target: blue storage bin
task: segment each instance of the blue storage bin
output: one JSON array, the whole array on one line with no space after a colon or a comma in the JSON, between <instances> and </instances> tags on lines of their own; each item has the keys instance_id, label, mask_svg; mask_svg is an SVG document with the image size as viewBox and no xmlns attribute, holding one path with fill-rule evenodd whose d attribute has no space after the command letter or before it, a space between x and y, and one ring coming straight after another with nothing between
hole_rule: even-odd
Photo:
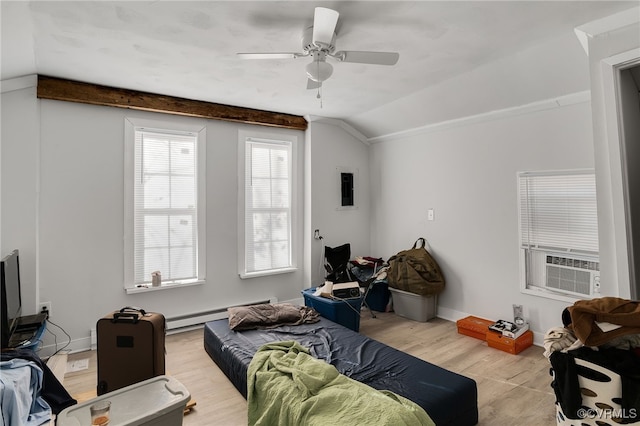
<instances>
[{"instance_id":1,"label":"blue storage bin","mask_svg":"<svg viewBox=\"0 0 640 426\"><path fill-rule=\"evenodd\" d=\"M390 292L386 281L379 281L371 284L370 288L365 299L367 304L371 310L382 312L386 312L387 304L388 306L390 296Z\"/></svg>"},{"instance_id":2,"label":"blue storage bin","mask_svg":"<svg viewBox=\"0 0 640 426\"><path fill-rule=\"evenodd\" d=\"M363 299L362 297L342 300L331 299L319 296L314 296L315 288L302 290L302 292L305 302L305 306L313 308L322 316L330 320L357 332L359 331L360 319L360 311Z\"/></svg>"}]
</instances>

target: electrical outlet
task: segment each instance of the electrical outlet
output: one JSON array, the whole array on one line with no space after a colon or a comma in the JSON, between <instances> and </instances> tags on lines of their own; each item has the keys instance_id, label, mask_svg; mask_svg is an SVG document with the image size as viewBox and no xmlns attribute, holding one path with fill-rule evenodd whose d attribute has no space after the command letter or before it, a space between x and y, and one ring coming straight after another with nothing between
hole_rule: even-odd
<instances>
[{"instance_id":1,"label":"electrical outlet","mask_svg":"<svg viewBox=\"0 0 640 426\"><path fill-rule=\"evenodd\" d=\"M47 318L51 317L52 312L51 306L52 306L50 301L48 302L43 302L39 304L39 312L42 313L47 313Z\"/></svg>"}]
</instances>

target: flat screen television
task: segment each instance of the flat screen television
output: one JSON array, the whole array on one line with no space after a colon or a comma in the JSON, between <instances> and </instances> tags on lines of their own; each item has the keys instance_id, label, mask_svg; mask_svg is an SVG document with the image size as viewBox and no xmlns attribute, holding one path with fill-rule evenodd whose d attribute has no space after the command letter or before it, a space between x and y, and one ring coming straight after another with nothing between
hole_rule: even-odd
<instances>
[{"instance_id":1,"label":"flat screen television","mask_svg":"<svg viewBox=\"0 0 640 426\"><path fill-rule=\"evenodd\" d=\"M1 303L1 344L2 348L8 347L9 341L11 336L15 330L22 310L21 301L20 273L19 266L19 251L16 249L6 256L0 261Z\"/></svg>"}]
</instances>

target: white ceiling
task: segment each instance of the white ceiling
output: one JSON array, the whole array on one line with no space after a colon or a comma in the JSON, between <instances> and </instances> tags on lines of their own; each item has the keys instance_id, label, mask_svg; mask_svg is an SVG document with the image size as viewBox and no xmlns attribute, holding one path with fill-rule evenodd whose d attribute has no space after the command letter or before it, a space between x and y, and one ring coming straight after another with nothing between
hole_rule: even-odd
<instances>
[{"instance_id":1,"label":"white ceiling","mask_svg":"<svg viewBox=\"0 0 640 426\"><path fill-rule=\"evenodd\" d=\"M348 120L352 117L434 85L494 60L510 55L588 22L636 6L640 2L586 1L499 1L495 2L427 1L332 1L328 2L292 1L170 1L64 1L2 1L2 45L1 80L35 73L74 80L212 102L301 115L313 115ZM337 30L337 50L396 51L401 55L396 66L335 63L333 76L324 83L322 106L314 91L306 89L307 80L304 69L310 58L282 60L243 60L236 56L236 52L300 52L302 31L312 24L315 6L329 7L340 12Z\"/></svg>"}]
</instances>

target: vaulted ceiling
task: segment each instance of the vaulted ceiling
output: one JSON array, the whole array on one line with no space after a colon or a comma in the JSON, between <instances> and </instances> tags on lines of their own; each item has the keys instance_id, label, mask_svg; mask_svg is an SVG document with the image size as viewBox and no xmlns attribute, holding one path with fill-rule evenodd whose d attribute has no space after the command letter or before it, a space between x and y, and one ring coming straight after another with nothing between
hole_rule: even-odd
<instances>
[{"instance_id":1,"label":"vaulted ceiling","mask_svg":"<svg viewBox=\"0 0 640 426\"><path fill-rule=\"evenodd\" d=\"M192 99L299 115L310 115L342 119L348 122L350 118L438 84L453 77L535 45L587 22L636 6L639 2L591 1L373 1L337 1L321 2L299 1L70 1L2 1L2 46L1 79L36 74ZM238 58L237 52L302 52L301 38L305 29L312 25L316 5L339 11L336 46L338 50L383 51L398 52L401 57L395 66L332 62L334 73L323 85L321 101L316 90L308 90L305 68L310 58L249 60Z\"/></svg>"}]
</instances>

